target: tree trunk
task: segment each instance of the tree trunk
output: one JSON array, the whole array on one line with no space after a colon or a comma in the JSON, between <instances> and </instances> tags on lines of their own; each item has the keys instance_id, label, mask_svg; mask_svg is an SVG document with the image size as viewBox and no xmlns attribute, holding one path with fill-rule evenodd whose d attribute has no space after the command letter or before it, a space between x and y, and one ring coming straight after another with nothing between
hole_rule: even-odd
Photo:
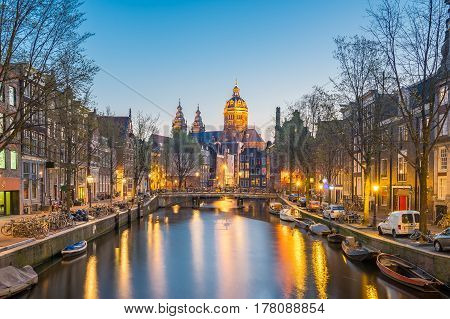
<instances>
[{"instance_id":1,"label":"tree trunk","mask_svg":"<svg viewBox=\"0 0 450 319\"><path fill-rule=\"evenodd\" d=\"M364 194L363 199L364 197L364 209L363 214L364 212L364 224L366 225L370 224L370 204L371 184L371 173L370 169L366 169L365 171L364 169Z\"/></svg>"},{"instance_id":2,"label":"tree trunk","mask_svg":"<svg viewBox=\"0 0 450 319\"><path fill-rule=\"evenodd\" d=\"M427 186L428 164L428 160L424 157L422 160L421 166L419 169L419 182L420 188L419 192L420 204L420 231L426 234L427 228L428 211L427 192Z\"/></svg>"}]
</instances>

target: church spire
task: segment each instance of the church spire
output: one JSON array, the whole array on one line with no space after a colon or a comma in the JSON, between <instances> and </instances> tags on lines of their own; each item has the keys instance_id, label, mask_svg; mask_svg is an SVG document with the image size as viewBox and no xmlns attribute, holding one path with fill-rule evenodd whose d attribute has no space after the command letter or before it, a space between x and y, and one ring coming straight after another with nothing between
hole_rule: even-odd
<instances>
[{"instance_id":1,"label":"church spire","mask_svg":"<svg viewBox=\"0 0 450 319\"><path fill-rule=\"evenodd\" d=\"M197 110L195 114L195 118L193 124L192 122L191 131L193 133L205 132L205 126L202 120L201 113L199 107L199 103L197 106Z\"/></svg>"},{"instance_id":2,"label":"church spire","mask_svg":"<svg viewBox=\"0 0 450 319\"><path fill-rule=\"evenodd\" d=\"M186 131L187 129L187 123L184 117L184 115L182 111L181 100L182 99L179 99L179 103L177 107L177 111L172 123L172 129L173 131L176 130Z\"/></svg>"}]
</instances>

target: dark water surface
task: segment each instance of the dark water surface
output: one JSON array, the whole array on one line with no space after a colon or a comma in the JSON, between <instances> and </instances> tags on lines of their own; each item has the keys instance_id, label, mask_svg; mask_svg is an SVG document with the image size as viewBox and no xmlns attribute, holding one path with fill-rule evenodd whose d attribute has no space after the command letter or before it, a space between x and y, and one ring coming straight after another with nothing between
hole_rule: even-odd
<instances>
[{"instance_id":1,"label":"dark water surface","mask_svg":"<svg viewBox=\"0 0 450 319\"><path fill-rule=\"evenodd\" d=\"M393 282L383 276L374 265L351 262L344 257L338 245L327 244L326 239L309 234L268 214L265 201L248 201L243 209L235 209L235 201L226 199L207 204L199 210L175 207L160 210L128 228L105 235L90 243L87 254L69 262L56 259L40 268L39 285L20 297L37 298L402 298L427 297Z\"/></svg>"}]
</instances>

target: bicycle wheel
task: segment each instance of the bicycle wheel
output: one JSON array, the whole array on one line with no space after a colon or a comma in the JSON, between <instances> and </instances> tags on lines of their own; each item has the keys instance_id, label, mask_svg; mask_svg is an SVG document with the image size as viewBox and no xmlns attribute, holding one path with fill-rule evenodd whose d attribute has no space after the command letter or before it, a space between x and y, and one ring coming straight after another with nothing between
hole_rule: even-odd
<instances>
[{"instance_id":1,"label":"bicycle wheel","mask_svg":"<svg viewBox=\"0 0 450 319\"><path fill-rule=\"evenodd\" d=\"M5 236L12 236L12 228L13 228L11 223L6 223L8 224L4 224L1 228L1 233Z\"/></svg>"}]
</instances>

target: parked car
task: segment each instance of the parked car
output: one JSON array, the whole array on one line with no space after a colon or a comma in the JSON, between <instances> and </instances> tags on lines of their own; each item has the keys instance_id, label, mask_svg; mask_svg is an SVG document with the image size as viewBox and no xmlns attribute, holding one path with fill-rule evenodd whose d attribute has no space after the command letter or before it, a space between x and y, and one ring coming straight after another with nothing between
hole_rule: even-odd
<instances>
[{"instance_id":1,"label":"parked car","mask_svg":"<svg viewBox=\"0 0 450 319\"><path fill-rule=\"evenodd\" d=\"M341 216L344 216L345 214L345 210L343 206L341 205L337 205L331 204L333 205L329 205L323 212L323 217L326 218L333 219L337 219Z\"/></svg>"},{"instance_id":2,"label":"parked car","mask_svg":"<svg viewBox=\"0 0 450 319\"><path fill-rule=\"evenodd\" d=\"M300 197L297 202L299 207L305 207L305 209L307 205L307 201L306 197Z\"/></svg>"},{"instance_id":3,"label":"parked car","mask_svg":"<svg viewBox=\"0 0 450 319\"><path fill-rule=\"evenodd\" d=\"M380 235L388 234L392 234L393 238L399 235L407 235L413 233L415 229L419 229L420 212L416 211L408 210L402 211L395 211L390 213L386 220L379 223L377 228Z\"/></svg>"},{"instance_id":4,"label":"parked car","mask_svg":"<svg viewBox=\"0 0 450 319\"><path fill-rule=\"evenodd\" d=\"M297 202L298 198L298 195L296 194L292 194L288 195L288 200L292 202Z\"/></svg>"},{"instance_id":5,"label":"parked car","mask_svg":"<svg viewBox=\"0 0 450 319\"><path fill-rule=\"evenodd\" d=\"M448 249L450 249L450 227L440 233L435 236L433 244L436 251L442 251Z\"/></svg>"},{"instance_id":6,"label":"parked car","mask_svg":"<svg viewBox=\"0 0 450 319\"><path fill-rule=\"evenodd\" d=\"M319 211L321 207L321 206L319 201L311 200L310 200L308 204L307 209L310 211Z\"/></svg>"}]
</instances>

